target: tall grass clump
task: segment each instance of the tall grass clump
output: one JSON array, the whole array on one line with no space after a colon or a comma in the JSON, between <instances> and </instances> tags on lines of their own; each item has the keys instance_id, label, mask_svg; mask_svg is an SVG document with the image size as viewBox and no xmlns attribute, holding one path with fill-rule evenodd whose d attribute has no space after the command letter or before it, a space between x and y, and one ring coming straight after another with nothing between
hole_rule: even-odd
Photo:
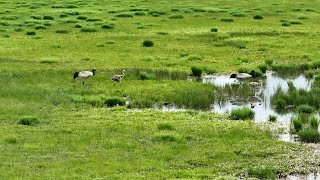
<instances>
[{"instance_id":1,"label":"tall grass clump","mask_svg":"<svg viewBox=\"0 0 320 180\"><path fill-rule=\"evenodd\" d=\"M311 129L307 128L307 129L302 130L298 132L298 135L301 141L309 143L316 143L320 142L320 135L319 131L315 129Z\"/></svg>"},{"instance_id":2,"label":"tall grass clump","mask_svg":"<svg viewBox=\"0 0 320 180\"><path fill-rule=\"evenodd\" d=\"M54 19L54 17L50 16L45 16L44 15L43 20L49 20L53 21Z\"/></svg>"},{"instance_id":3,"label":"tall grass clump","mask_svg":"<svg viewBox=\"0 0 320 180\"><path fill-rule=\"evenodd\" d=\"M302 131L303 123L299 118L294 118L292 121L293 127L295 131L295 132L299 132L301 129Z\"/></svg>"},{"instance_id":4,"label":"tall grass clump","mask_svg":"<svg viewBox=\"0 0 320 180\"><path fill-rule=\"evenodd\" d=\"M269 167L252 167L248 168L248 175L252 177L255 177L259 179L276 179L277 171L276 169Z\"/></svg>"},{"instance_id":5,"label":"tall grass clump","mask_svg":"<svg viewBox=\"0 0 320 180\"><path fill-rule=\"evenodd\" d=\"M250 108L246 107L238 109L234 109L231 111L230 118L233 120L240 120L253 119L255 114Z\"/></svg>"},{"instance_id":6,"label":"tall grass clump","mask_svg":"<svg viewBox=\"0 0 320 180\"><path fill-rule=\"evenodd\" d=\"M38 118L33 116L23 116L25 117L21 117L18 122L18 124L30 126L38 124L40 122Z\"/></svg>"},{"instance_id":7,"label":"tall grass clump","mask_svg":"<svg viewBox=\"0 0 320 180\"><path fill-rule=\"evenodd\" d=\"M116 17L121 18L133 18L133 15L124 13L120 14L114 16Z\"/></svg>"},{"instance_id":8,"label":"tall grass clump","mask_svg":"<svg viewBox=\"0 0 320 180\"><path fill-rule=\"evenodd\" d=\"M309 119L310 123L310 128L318 130L319 124L319 120L314 116L313 116Z\"/></svg>"},{"instance_id":9,"label":"tall grass clump","mask_svg":"<svg viewBox=\"0 0 320 180\"><path fill-rule=\"evenodd\" d=\"M310 79L314 77L315 72L312 70L308 70L304 71L304 74L306 78Z\"/></svg>"},{"instance_id":10,"label":"tall grass clump","mask_svg":"<svg viewBox=\"0 0 320 180\"><path fill-rule=\"evenodd\" d=\"M234 20L230 18L222 18L221 21L224 22L234 22Z\"/></svg>"},{"instance_id":11,"label":"tall grass clump","mask_svg":"<svg viewBox=\"0 0 320 180\"><path fill-rule=\"evenodd\" d=\"M171 131L175 130L174 125L173 127L170 123L166 122L161 122L163 123L159 123L157 126L158 129L161 130L167 130Z\"/></svg>"},{"instance_id":12,"label":"tall grass clump","mask_svg":"<svg viewBox=\"0 0 320 180\"><path fill-rule=\"evenodd\" d=\"M180 143L184 141L185 140L184 136L179 135L171 132L159 132L161 133L157 133L152 136L152 140L156 142L176 142Z\"/></svg>"},{"instance_id":13,"label":"tall grass clump","mask_svg":"<svg viewBox=\"0 0 320 180\"><path fill-rule=\"evenodd\" d=\"M315 70L316 69L320 68L320 60L317 60L312 62L312 66Z\"/></svg>"},{"instance_id":14,"label":"tall grass clump","mask_svg":"<svg viewBox=\"0 0 320 180\"><path fill-rule=\"evenodd\" d=\"M196 77L201 77L203 71L202 68L194 66L191 67L192 75Z\"/></svg>"},{"instance_id":15,"label":"tall grass clump","mask_svg":"<svg viewBox=\"0 0 320 180\"><path fill-rule=\"evenodd\" d=\"M300 113L305 113L310 114L314 112L315 110L312 106L305 104L301 104L303 105L299 105L297 108L297 111Z\"/></svg>"},{"instance_id":16,"label":"tall grass clump","mask_svg":"<svg viewBox=\"0 0 320 180\"><path fill-rule=\"evenodd\" d=\"M56 33L61 34L67 34L68 32L68 30L64 29L60 29L56 30Z\"/></svg>"},{"instance_id":17,"label":"tall grass clump","mask_svg":"<svg viewBox=\"0 0 320 180\"><path fill-rule=\"evenodd\" d=\"M111 106L124 106L126 104L126 100L124 98L120 97L107 97L104 102L105 104L106 105L110 107Z\"/></svg>"},{"instance_id":18,"label":"tall grass clump","mask_svg":"<svg viewBox=\"0 0 320 180\"><path fill-rule=\"evenodd\" d=\"M210 31L213 32L218 32L218 28L211 28Z\"/></svg>"},{"instance_id":19,"label":"tall grass clump","mask_svg":"<svg viewBox=\"0 0 320 180\"><path fill-rule=\"evenodd\" d=\"M271 66L273 63L273 59L266 59L265 62L266 65Z\"/></svg>"}]
</instances>

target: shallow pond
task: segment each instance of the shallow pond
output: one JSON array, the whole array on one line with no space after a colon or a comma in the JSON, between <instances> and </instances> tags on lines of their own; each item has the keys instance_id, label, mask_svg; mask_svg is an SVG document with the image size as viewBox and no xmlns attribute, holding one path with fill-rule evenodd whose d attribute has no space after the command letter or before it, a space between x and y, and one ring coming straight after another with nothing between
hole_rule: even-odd
<instances>
[{"instance_id":1,"label":"shallow pond","mask_svg":"<svg viewBox=\"0 0 320 180\"><path fill-rule=\"evenodd\" d=\"M295 88L300 89L310 90L311 88L312 80L307 80L302 74L294 78L284 78L279 76L272 72L267 72L263 81L263 85L258 87L250 88L250 91L252 91L250 98L239 102L240 101L235 100L235 97L229 97L228 99L222 98L224 99L218 98L212 106L212 111L219 113L229 113L232 109L244 107L248 107L252 109L255 113L254 122L261 122L268 121L270 115L274 115L277 116L277 121L285 123L290 123L291 118L294 114L289 112L284 114L279 114L272 108L271 101L272 96L276 93L277 89L280 88L285 92L289 89L287 82L290 81L292 82ZM252 81L248 80L240 82L239 80L234 79L227 76L208 76L203 78L203 83L211 83L219 87L223 88L228 85L237 84L244 85ZM240 93L237 97L241 99Z\"/></svg>"}]
</instances>

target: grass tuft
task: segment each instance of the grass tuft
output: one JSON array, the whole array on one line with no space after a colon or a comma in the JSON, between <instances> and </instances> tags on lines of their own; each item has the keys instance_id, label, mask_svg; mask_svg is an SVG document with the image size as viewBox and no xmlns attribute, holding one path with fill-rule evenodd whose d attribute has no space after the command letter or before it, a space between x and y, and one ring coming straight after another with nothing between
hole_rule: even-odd
<instances>
[{"instance_id":1,"label":"grass tuft","mask_svg":"<svg viewBox=\"0 0 320 180\"><path fill-rule=\"evenodd\" d=\"M150 40L144 40L143 42L143 46L146 47L153 47L154 46L154 42Z\"/></svg>"},{"instance_id":2,"label":"grass tuft","mask_svg":"<svg viewBox=\"0 0 320 180\"><path fill-rule=\"evenodd\" d=\"M25 117L21 117L18 122L18 124L24 125L31 126L38 124L40 123L38 122L40 122L38 118L33 116L23 116Z\"/></svg>"},{"instance_id":3,"label":"grass tuft","mask_svg":"<svg viewBox=\"0 0 320 180\"><path fill-rule=\"evenodd\" d=\"M316 143L320 142L320 134L318 130L314 129L305 129L300 131L299 130L298 135L301 141L309 143Z\"/></svg>"},{"instance_id":4,"label":"grass tuft","mask_svg":"<svg viewBox=\"0 0 320 180\"><path fill-rule=\"evenodd\" d=\"M167 130L171 131L175 130L174 125L173 127L170 123L166 122L161 122L163 123L159 123L157 126L158 129L161 130Z\"/></svg>"},{"instance_id":5,"label":"grass tuft","mask_svg":"<svg viewBox=\"0 0 320 180\"><path fill-rule=\"evenodd\" d=\"M252 167L248 168L248 175L252 177L255 177L259 179L276 179L277 171L276 169L269 167Z\"/></svg>"},{"instance_id":6,"label":"grass tuft","mask_svg":"<svg viewBox=\"0 0 320 180\"><path fill-rule=\"evenodd\" d=\"M230 114L230 118L233 120L240 120L253 119L255 114L250 108L246 107L238 109L233 109Z\"/></svg>"}]
</instances>

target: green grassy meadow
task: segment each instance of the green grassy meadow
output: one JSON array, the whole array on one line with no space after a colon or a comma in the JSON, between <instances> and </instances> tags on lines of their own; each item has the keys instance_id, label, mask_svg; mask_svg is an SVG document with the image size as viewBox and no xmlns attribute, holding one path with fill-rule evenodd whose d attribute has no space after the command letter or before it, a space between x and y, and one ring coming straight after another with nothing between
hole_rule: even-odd
<instances>
[{"instance_id":1,"label":"green grassy meadow","mask_svg":"<svg viewBox=\"0 0 320 180\"><path fill-rule=\"evenodd\" d=\"M112 179L161 179L165 178L206 179L229 179L243 177L274 179L280 176L294 173L303 174L320 169L312 161L312 149L303 144L280 142L268 128L263 129L249 121L235 121L224 115L207 112L219 91L213 85L187 80L192 66L202 68L206 72L231 73L241 68L256 69L266 61L272 60L274 65L311 64L319 59L320 38L318 25L320 2L315 0L291 1L247 1L223 0L209 1L200 0L188 1L151 0L127 1L114 0L110 1L87 0L59 1L45 0L40 2L32 0L16 1L0 0L0 175L0 179L40 179L44 178L79 179L101 178ZM152 109L155 104L161 105L167 103L194 110L180 112L164 112ZM89 70L97 68L95 76L87 79L84 86L81 79L72 80L76 71ZM120 74L124 68L127 72L122 82L123 86L113 84L111 77L115 74ZM105 107L105 101L113 99L129 102L127 106ZM23 118L35 118L35 123L28 125L20 124ZM142 46L145 39L155 43L152 47Z\"/></svg>"}]
</instances>

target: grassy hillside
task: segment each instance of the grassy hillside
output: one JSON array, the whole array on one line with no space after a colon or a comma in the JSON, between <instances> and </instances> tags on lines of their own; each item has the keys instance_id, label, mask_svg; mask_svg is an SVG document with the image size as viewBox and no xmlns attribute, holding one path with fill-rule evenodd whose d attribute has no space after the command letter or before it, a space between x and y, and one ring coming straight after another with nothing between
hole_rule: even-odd
<instances>
[{"instance_id":1,"label":"grassy hillside","mask_svg":"<svg viewBox=\"0 0 320 180\"><path fill-rule=\"evenodd\" d=\"M263 130L249 121L230 121L227 116L197 111L197 109L208 110L219 92L213 85L186 80L192 66L201 67L207 73L217 72L228 73L243 68L255 69L267 60L273 60L273 64L294 64L311 63L319 59L320 38L318 24L320 2L314 0L297 2L289 1L253 1L243 2L231 0L227 1L166 1L145 0L137 1L100 1L96 0L60 1L45 0L40 2L31 0L19 1L1 1L0 2L0 159L0 179L15 178L19 179L56 178L146 178L150 179L167 178L236 178L240 176L271 178L290 173L306 173L317 169L310 149L303 145L280 142L267 130ZM194 110L167 113L146 108L168 103ZM96 75L86 80L85 86L80 79L73 80L73 72L97 68ZM123 81L123 86L113 84L111 77L115 74L120 74L122 69L126 69L126 75ZM105 107L105 104L128 102L128 106ZM142 44L145 40L153 41L153 46L147 47Z\"/></svg>"}]
</instances>

